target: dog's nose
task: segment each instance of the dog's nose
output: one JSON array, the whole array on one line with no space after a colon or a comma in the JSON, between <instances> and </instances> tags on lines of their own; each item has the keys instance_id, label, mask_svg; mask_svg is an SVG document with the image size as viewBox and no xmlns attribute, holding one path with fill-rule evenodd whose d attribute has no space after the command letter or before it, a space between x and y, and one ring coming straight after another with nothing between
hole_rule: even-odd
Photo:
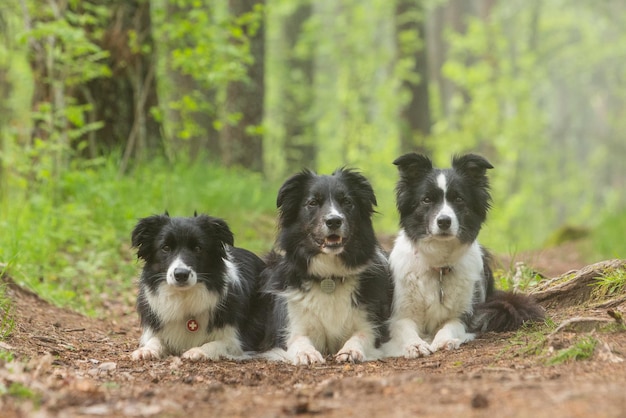
<instances>
[{"instance_id":1,"label":"dog's nose","mask_svg":"<svg viewBox=\"0 0 626 418\"><path fill-rule=\"evenodd\" d=\"M173 273L174 277L177 282L184 282L189 279L190 274L190 270L186 268L182 268L178 267L179 268L175 268Z\"/></svg>"},{"instance_id":2,"label":"dog's nose","mask_svg":"<svg viewBox=\"0 0 626 418\"><path fill-rule=\"evenodd\" d=\"M442 230L448 230L450 227L452 222L450 217L446 215L442 215L444 216L440 216L437 220L437 223L438 227Z\"/></svg>"},{"instance_id":3,"label":"dog's nose","mask_svg":"<svg viewBox=\"0 0 626 418\"><path fill-rule=\"evenodd\" d=\"M337 229L341 227L342 225L343 220L341 217L337 216L328 217L325 221L326 226L331 229Z\"/></svg>"}]
</instances>

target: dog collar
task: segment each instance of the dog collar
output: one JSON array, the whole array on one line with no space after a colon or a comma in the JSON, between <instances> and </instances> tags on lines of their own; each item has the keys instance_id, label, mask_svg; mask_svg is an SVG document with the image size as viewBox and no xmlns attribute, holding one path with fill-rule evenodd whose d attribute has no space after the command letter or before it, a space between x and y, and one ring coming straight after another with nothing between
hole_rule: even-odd
<instances>
[{"instance_id":1,"label":"dog collar","mask_svg":"<svg viewBox=\"0 0 626 418\"><path fill-rule=\"evenodd\" d=\"M439 294L440 298L440 303L443 304L444 295L443 286L443 280L444 276L448 274L452 271L452 267L448 266L444 266L442 267L438 267L433 269L439 274L439 280L440 290Z\"/></svg>"},{"instance_id":2,"label":"dog collar","mask_svg":"<svg viewBox=\"0 0 626 418\"><path fill-rule=\"evenodd\" d=\"M332 277L328 278L324 278L320 283L320 287L323 292L329 294L333 293L336 287L336 279L340 279L342 283L345 281L345 277L338 278Z\"/></svg>"}]
</instances>

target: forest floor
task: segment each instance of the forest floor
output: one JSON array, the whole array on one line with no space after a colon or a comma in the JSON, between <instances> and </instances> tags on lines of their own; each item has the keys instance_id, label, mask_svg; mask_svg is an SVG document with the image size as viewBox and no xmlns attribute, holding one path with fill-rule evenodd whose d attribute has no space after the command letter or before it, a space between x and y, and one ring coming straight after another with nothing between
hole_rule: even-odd
<instances>
[{"instance_id":1,"label":"forest floor","mask_svg":"<svg viewBox=\"0 0 626 418\"><path fill-rule=\"evenodd\" d=\"M16 324L14 331L0 346L1 351L14 353L15 360L0 359L0 412L1 417L158 416L178 417L239 416L269 417L297 415L343 417L461 416L550 417L624 417L626 406L626 336L623 325L608 331L600 325L612 322L607 312L626 314L626 299L594 300L574 294L560 298L543 298L549 316L556 325L577 317L594 318L579 322L586 327L571 326L557 331L544 326L515 333L486 334L452 352L442 352L420 359L390 359L359 364L328 364L300 367L263 361L190 363L173 356L160 361L131 362L128 355L136 348L140 332L137 316L132 306L111 303L109 317L102 319L88 318L71 311L55 307L6 278ZM551 278L574 269L582 269L581 259L572 248L562 247L551 251L516 256ZM547 363L546 358L590 336L597 342L593 355L586 360L572 360L553 365ZM585 294L585 286L573 291Z\"/></svg>"}]
</instances>

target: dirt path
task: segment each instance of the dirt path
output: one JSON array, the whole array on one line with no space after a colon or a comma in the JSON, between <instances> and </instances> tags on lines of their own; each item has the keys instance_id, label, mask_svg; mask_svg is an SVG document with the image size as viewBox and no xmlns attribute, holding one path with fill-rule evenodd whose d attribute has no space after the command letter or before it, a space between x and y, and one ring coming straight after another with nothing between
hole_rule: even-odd
<instances>
[{"instance_id":1,"label":"dirt path","mask_svg":"<svg viewBox=\"0 0 626 418\"><path fill-rule=\"evenodd\" d=\"M238 363L229 361L194 364L176 358L140 363L129 362L128 355L136 346L139 336L138 320L131 306L111 306L111 318L104 320L91 319L50 305L36 296L11 284L7 292L15 302L16 329L0 348L13 352L20 361L0 360L0 412L1 417L58 416L163 416L174 417L243 416L266 417L298 415L307 416L418 416L589 417L617 417L626 414L626 363L618 361L626 356L626 332L622 329L609 332L591 332L599 342L591 359L550 366L545 364L546 354L533 354L531 348L552 346L556 350L570 345L590 331L563 332L544 345L531 333L487 334L453 352L441 352L423 359L393 359L354 365L329 364L312 367L301 367L257 361ZM607 310L589 303L565 308L548 307L548 314L557 324L571 317L580 316L608 319ZM626 314L626 305L623 301L610 309Z\"/></svg>"}]
</instances>

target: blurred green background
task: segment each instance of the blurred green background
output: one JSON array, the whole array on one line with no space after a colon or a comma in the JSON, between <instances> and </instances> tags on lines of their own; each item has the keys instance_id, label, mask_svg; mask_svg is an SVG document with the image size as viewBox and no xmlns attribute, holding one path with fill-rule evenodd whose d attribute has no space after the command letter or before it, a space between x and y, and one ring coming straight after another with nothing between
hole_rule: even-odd
<instances>
[{"instance_id":1,"label":"blurred green background","mask_svg":"<svg viewBox=\"0 0 626 418\"><path fill-rule=\"evenodd\" d=\"M262 255L271 248L275 233L275 194L286 177L306 167L325 174L342 165L357 168L371 180L380 203L374 224L381 237L392 238L399 224L393 196L397 173L391 161L406 151L426 153L440 166L447 167L454 153L473 152L486 156L496 168L489 172L495 203L479 240L497 254L514 254L575 240L586 262L626 256L626 141L622 135L626 130L626 5L623 1L559 0L262 0L141 0L79 1L3 0L0 13L0 269L53 302L97 316L111 299L133 302L138 265L129 246L130 232L138 218L168 210L172 215L187 216L197 210L227 219L238 244Z\"/></svg>"}]
</instances>

